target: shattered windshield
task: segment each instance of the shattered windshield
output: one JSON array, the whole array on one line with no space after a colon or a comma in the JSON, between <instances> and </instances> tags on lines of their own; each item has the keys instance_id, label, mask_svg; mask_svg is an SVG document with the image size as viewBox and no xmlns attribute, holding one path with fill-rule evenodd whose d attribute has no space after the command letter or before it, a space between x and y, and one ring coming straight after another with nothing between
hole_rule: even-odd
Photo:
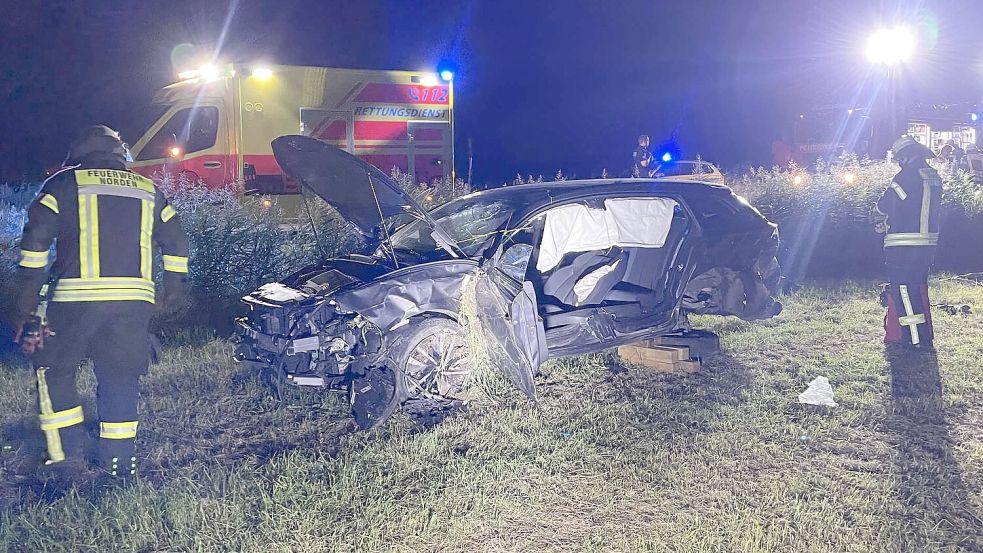
<instances>
[{"instance_id":1,"label":"shattered windshield","mask_svg":"<svg viewBox=\"0 0 983 553\"><path fill-rule=\"evenodd\" d=\"M450 236L468 256L473 256L480 252L483 247L510 218L514 210L512 205L500 199L482 201L478 199L470 198L451 202L433 211L430 215ZM428 260L438 250L442 252L431 235L432 230L426 221L416 220L403 227L392 236L393 249L397 251L409 252Z\"/></svg>"}]
</instances>

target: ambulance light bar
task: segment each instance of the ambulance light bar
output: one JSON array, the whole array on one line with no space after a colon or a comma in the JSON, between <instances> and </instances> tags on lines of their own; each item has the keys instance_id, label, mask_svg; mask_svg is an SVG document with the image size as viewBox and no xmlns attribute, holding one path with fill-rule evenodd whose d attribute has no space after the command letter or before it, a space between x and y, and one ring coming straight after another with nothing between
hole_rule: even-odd
<instances>
[{"instance_id":1,"label":"ambulance light bar","mask_svg":"<svg viewBox=\"0 0 983 553\"><path fill-rule=\"evenodd\" d=\"M200 79L209 82L222 78L226 78L234 76L235 72L231 64L221 67L211 64L207 64L195 69L182 71L178 73L178 79L185 80Z\"/></svg>"},{"instance_id":2,"label":"ambulance light bar","mask_svg":"<svg viewBox=\"0 0 983 553\"><path fill-rule=\"evenodd\" d=\"M270 79L273 75L273 70L267 67L262 67L258 66L253 68L251 72L251 76L259 80L266 80Z\"/></svg>"}]
</instances>

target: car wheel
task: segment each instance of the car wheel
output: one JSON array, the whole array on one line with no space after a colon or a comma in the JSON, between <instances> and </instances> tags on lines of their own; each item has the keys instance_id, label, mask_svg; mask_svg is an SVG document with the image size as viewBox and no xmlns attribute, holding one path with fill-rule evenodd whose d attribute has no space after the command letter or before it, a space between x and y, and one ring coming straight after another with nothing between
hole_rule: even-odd
<instances>
[{"instance_id":1,"label":"car wheel","mask_svg":"<svg viewBox=\"0 0 983 553\"><path fill-rule=\"evenodd\" d=\"M453 398L461 393L470 383L472 371L466 355L465 329L454 321L442 318L427 318L411 324L406 330L399 351L393 356L400 370L398 375L400 387L405 399L429 398L438 397Z\"/></svg>"}]
</instances>

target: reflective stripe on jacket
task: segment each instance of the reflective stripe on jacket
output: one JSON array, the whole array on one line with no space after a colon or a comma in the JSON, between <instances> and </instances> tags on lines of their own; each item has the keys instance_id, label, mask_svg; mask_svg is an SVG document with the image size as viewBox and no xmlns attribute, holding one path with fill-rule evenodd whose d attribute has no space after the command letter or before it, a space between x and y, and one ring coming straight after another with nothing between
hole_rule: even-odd
<instances>
[{"instance_id":1,"label":"reflective stripe on jacket","mask_svg":"<svg viewBox=\"0 0 983 553\"><path fill-rule=\"evenodd\" d=\"M941 178L937 172L926 164L919 166L904 167L895 177L893 181L877 203L877 210L887 216L888 231L884 243L884 247L911 246L936 246L938 241L941 194Z\"/></svg>"},{"instance_id":2,"label":"reflective stripe on jacket","mask_svg":"<svg viewBox=\"0 0 983 553\"><path fill-rule=\"evenodd\" d=\"M36 308L40 289L50 275L56 280L50 300L57 302L142 301L151 303L155 302L154 267L154 246L164 255L164 271L187 273L189 244L176 213L151 180L121 168L83 167L64 169L47 180L28 211L28 219L20 245L21 255L18 269L21 288L16 304L20 316L27 315ZM54 255L48 254L54 244Z\"/></svg>"}]
</instances>

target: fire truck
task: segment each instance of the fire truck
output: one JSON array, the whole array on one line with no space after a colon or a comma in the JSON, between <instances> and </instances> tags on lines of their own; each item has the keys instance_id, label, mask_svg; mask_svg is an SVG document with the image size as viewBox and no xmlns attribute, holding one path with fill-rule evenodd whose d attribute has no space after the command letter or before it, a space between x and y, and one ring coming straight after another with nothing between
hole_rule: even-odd
<instances>
[{"instance_id":1,"label":"fire truck","mask_svg":"<svg viewBox=\"0 0 983 553\"><path fill-rule=\"evenodd\" d=\"M800 166L810 166L818 159L832 160L844 152L875 157L884 156L884 145L890 145L897 136L890 133L883 121L877 124L868 109L843 106L827 106L799 114L793 122L785 140L778 140L773 143L773 162L779 166L784 166L793 161ZM979 123L983 123L976 106L962 104L948 105L915 105L906 110L901 121L907 133L937 153L950 141L964 151L977 144Z\"/></svg>"},{"instance_id":2,"label":"fire truck","mask_svg":"<svg viewBox=\"0 0 983 553\"><path fill-rule=\"evenodd\" d=\"M203 181L208 187L222 187L235 182L243 182L247 194L277 195L300 193L298 184L284 177L273 156L270 143L277 136L300 133L316 137L360 157L388 174L394 167L422 182L453 175L453 75L446 71L439 73L269 65L230 64L222 66L211 65L178 74L181 80L160 90L153 98L160 114L132 148L133 170L146 176L167 173Z\"/></svg>"}]
</instances>

